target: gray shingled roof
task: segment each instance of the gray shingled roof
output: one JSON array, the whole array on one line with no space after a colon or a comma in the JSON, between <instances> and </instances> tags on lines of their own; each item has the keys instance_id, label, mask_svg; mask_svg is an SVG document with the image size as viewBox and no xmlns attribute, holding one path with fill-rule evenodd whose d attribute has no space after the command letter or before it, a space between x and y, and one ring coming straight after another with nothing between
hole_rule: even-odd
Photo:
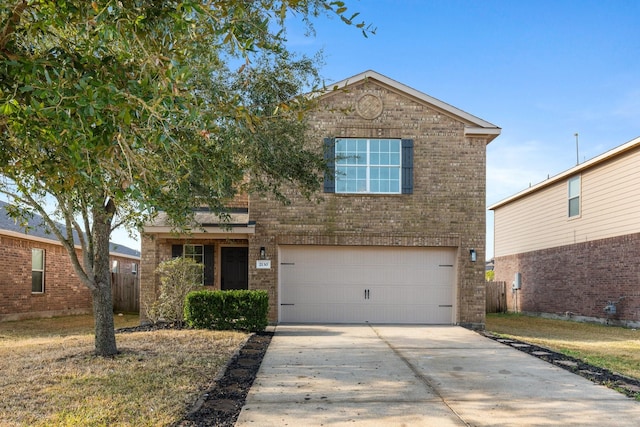
<instances>
[{"instance_id":1,"label":"gray shingled roof","mask_svg":"<svg viewBox=\"0 0 640 427\"><path fill-rule=\"evenodd\" d=\"M6 213L5 206L9 204L0 200L0 229L21 233L26 235L38 237L54 241L58 241L55 235L46 231L42 217L38 215L36 215L28 221L28 232L16 222ZM140 257L140 252L134 249L116 243L110 242L110 252L131 256ZM77 245L81 245L76 233L74 231L74 241ZM58 224L60 229L64 228L63 224Z\"/></svg>"}]
</instances>

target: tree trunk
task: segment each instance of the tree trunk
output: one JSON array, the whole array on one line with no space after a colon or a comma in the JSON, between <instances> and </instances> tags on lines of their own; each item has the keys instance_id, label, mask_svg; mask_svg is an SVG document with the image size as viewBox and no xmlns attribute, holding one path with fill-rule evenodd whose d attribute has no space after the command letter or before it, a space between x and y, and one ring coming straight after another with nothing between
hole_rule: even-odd
<instances>
[{"instance_id":1,"label":"tree trunk","mask_svg":"<svg viewBox=\"0 0 640 427\"><path fill-rule=\"evenodd\" d=\"M95 351L97 356L112 356L118 353L115 337L112 295L110 280L109 277L106 282L102 281L96 284L96 289L92 292L93 302L93 310L95 326Z\"/></svg>"},{"instance_id":2,"label":"tree trunk","mask_svg":"<svg viewBox=\"0 0 640 427\"><path fill-rule=\"evenodd\" d=\"M112 356L118 353L115 337L113 309L113 302L111 286L109 251L109 241L114 208L111 201L105 207L94 210L93 238L94 242L93 267L95 286L92 290L94 319L95 325L95 351L98 356Z\"/></svg>"}]
</instances>

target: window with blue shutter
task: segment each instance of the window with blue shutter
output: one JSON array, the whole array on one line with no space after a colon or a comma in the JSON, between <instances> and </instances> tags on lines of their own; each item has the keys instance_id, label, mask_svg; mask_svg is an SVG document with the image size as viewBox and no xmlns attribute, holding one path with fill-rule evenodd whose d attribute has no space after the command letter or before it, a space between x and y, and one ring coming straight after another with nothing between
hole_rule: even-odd
<instances>
[{"instance_id":1,"label":"window with blue shutter","mask_svg":"<svg viewBox=\"0 0 640 427\"><path fill-rule=\"evenodd\" d=\"M402 142L402 194L413 194L413 140L409 139L403 139Z\"/></svg>"},{"instance_id":2,"label":"window with blue shutter","mask_svg":"<svg viewBox=\"0 0 640 427\"><path fill-rule=\"evenodd\" d=\"M413 140L403 139L327 138L325 142L325 157L329 170L335 172L325 174L324 187L324 192L354 194L411 194L413 190Z\"/></svg>"},{"instance_id":3,"label":"window with blue shutter","mask_svg":"<svg viewBox=\"0 0 640 427\"><path fill-rule=\"evenodd\" d=\"M335 193L335 157L334 138L324 138L324 157L326 164L326 170L324 174L324 178L323 182L324 186L324 193Z\"/></svg>"}]
</instances>

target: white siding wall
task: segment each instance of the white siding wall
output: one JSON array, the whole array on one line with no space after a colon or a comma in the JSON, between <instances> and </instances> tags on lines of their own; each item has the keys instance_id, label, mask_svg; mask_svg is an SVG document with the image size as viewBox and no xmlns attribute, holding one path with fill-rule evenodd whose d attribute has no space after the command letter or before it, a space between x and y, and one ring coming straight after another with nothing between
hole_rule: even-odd
<instances>
[{"instance_id":1,"label":"white siding wall","mask_svg":"<svg viewBox=\"0 0 640 427\"><path fill-rule=\"evenodd\" d=\"M581 208L579 217L568 218L568 198L567 181L572 175L538 191L494 209L495 221L495 256L497 257L581 242L595 240L640 232L640 148L581 172Z\"/></svg>"}]
</instances>

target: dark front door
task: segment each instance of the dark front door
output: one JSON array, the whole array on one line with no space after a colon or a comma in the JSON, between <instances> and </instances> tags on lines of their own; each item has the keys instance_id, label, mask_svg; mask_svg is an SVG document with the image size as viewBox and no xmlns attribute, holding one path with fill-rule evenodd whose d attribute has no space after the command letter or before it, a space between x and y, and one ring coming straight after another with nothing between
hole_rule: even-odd
<instances>
[{"instance_id":1,"label":"dark front door","mask_svg":"<svg viewBox=\"0 0 640 427\"><path fill-rule=\"evenodd\" d=\"M248 247L221 247L221 290L248 289Z\"/></svg>"}]
</instances>

